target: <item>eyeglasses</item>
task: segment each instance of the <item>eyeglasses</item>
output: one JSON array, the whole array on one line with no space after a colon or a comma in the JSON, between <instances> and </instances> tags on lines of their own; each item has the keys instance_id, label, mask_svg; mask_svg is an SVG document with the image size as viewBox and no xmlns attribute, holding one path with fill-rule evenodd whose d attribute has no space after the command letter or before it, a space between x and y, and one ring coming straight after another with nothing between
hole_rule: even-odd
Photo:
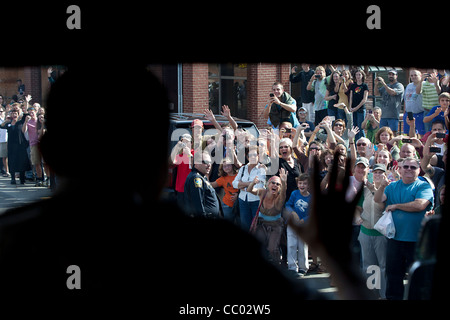
<instances>
[{"instance_id":1,"label":"eyeglasses","mask_svg":"<svg viewBox=\"0 0 450 320\"><path fill-rule=\"evenodd\" d=\"M361 143L357 143L358 148L360 146L366 146L367 144L363 142Z\"/></svg>"},{"instance_id":2,"label":"eyeglasses","mask_svg":"<svg viewBox=\"0 0 450 320\"><path fill-rule=\"evenodd\" d=\"M415 170L419 168L416 166L403 165L403 167L402 165L403 169L409 170L407 169Z\"/></svg>"}]
</instances>

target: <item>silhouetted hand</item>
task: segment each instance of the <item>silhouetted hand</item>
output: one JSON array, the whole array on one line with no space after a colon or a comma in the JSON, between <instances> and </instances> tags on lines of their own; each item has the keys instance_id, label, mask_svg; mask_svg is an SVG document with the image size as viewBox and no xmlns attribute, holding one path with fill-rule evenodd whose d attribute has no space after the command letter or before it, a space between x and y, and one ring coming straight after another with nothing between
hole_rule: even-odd
<instances>
[{"instance_id":1,"label":"silhouetted hand","mask_svg":"<svg viewBox=\"0 0 450 320\"><path fill-rule=\"evenodd\" d=\"M343 181L338 181L338 153L336 153L333 164L328 188L324 191L320 191L319 164L316 158L314 160L312 205L308 222L304 224L299 224L292 220L288 221L290 226L311 248L319 257L324 260L328 268L333 275L338 287L341 298L348 299L363 299L368 298L367 289L359 274L360 272L353 266L351 249L352 223L357 203L362 193L362 187L358 192L355 198L349 202L346 199L346 192L349 185L350 163L350 159L347 159L345 173Z\"/></svg>"}]
</instances>

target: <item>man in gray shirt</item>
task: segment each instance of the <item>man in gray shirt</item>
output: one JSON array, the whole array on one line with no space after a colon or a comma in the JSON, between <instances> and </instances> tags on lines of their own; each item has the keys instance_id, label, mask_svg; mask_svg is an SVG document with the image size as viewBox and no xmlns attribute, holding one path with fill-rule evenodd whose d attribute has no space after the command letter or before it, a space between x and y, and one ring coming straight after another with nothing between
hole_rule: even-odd
<instances>
[{"instance_id":1,"label":"man in gray shirt","mask_svg":"<svg viewBox=\"0 0 450 320\"><path fill-rule=\"evenodd\" d=\"M395 135L397 135L398 128L399 122L399 114L401 106L401 102L403 98L404 90L404 86L397 81L397 71L393 69L389 71L388 76L389 84L387 84L382 77L377 77L375 80L375 95L382 95L382 102L380 106L382 113L380 123L380 127L387 126L391 128Z\"/></svg>"}]
</instances>

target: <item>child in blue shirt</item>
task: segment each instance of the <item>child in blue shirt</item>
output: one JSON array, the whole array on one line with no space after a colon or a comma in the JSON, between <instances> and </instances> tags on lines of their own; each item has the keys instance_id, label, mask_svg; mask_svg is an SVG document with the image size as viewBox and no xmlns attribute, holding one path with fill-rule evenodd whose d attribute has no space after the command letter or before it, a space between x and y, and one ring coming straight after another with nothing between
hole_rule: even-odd
<instances>
[{"instance_id":1,"label":"child in blue shirt","mask_svg":"<svg viewBox=\"0 0 450 320\"><path fill-rule=\"evenodd\" d=\"M288 218L293 220L298 223L303 223L307 222L310 205L311 195L309 191L310 179L308 174L302 174L297 178L296 178L298 189L293 191L285 206L287 212ZM302 241L292 229L288 225L287 230L287 251L288 269L301 274L302 275L306 274L307 270L309 269L308 254L308 245Z\"/></svg>"},{"instance_id":2,"label":"child in blue shirt","mask_svg":"<svg viewBox=\"0 0 450 320\"><path fill-rule=\"evenodd\" d=\"M423 121L424 123L433 122L437 120L440 120L445 123L445 117L444 115L450 104L450 94L446 92L439 94L439 104L441 105L435 106L433 107L424 118Z\"/></svg>"}]
</instances>

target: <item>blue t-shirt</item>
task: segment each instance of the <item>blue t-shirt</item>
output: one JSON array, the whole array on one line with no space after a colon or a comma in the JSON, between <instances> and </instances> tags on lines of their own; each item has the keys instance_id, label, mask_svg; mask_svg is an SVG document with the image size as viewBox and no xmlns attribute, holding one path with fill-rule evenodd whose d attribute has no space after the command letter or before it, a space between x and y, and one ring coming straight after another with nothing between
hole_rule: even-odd
<instances>
[{"instance_id":1,"label":"blue t-shirt","mask_svg":"<svg viewBox=\"0 0 450 320\"><path fill-rule=\"evenodd\" d=\"M311 196L311 193L310 195L306 197L302 195L301 194L299 190L297 189L292 192L290 197L288 201L286 203L286 209L290 212L295 211L299 217L300 221L302 219L307 222L309 212Z\"/></svg>"},{"instance_id":2,"label":"blue t-shirt","mask_svg":"<svg viewBox=\"0 0 450 320\"><path fill-rule=\"evenodd\" d=\"M387 197L386 206L393 204L412 202L417 199L425 199L430 201L430 203L425 210L417 212L408 212L400 210L393 210L392 215L396 231L394 240L412 242L418 241L418 235L425 212L431 209L434 202L434 198L432 189L429 183L422 180L418 179L410 184L404 184L402 180L390 183L385 189L384 193Z\"/></svg>"},{"instance_id":3,"label":"blue t-shirt","mask_svg":"<svg viewBox=\"0 0 450 320\"><path fill-rule=\"evenodd\" d=\"M441 120L444 124L445 122L444 113L442 110L439 114L439 115L432 119L431 123L435 122L437 120ZM436 106L435 106L425 115L428 116L433 115L435 113L436 109L440 107L440 105Z\"/></svg>"}]
</instances>

